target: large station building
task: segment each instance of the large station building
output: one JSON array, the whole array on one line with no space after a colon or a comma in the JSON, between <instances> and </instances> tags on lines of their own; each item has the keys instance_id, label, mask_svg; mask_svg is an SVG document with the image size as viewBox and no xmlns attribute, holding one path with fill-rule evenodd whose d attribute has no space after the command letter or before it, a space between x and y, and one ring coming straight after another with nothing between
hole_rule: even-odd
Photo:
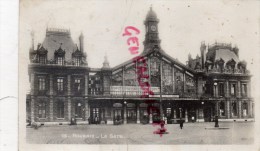
<instances>
[{"instance_id":1,"label":"large station building","mask_svg":"<svg viewBox=\"0 0 260 151\"><path fill-rule=\"evenodd\" d=\"M183 64L171 56L165 53L160 44L158 25L159 21L154 11L150 9L144 22L146 31L144 45L144 49L140 57L145 58L145 63L138 61L129 60L111 68L106 56L102 68L92 68L87 65L87 57L83 42L84 38L82 34L79 37L79 48L72 40L70 30L52 29L48 28L43 43L38 45L35 50L33 45L29 51L30 59L30 63L28 67L28 71L31 88L30 92L27 96L26 102L27 120L45 123L55 123L62 124L69 123L72 117L75 117L79 123L92 124L110 124L143 123L151 123L163 117L167 120L167 123L172 123L181 118L187 122L194 120L196 122L212 122L217 114L220 120L248 120L254 118L254 101L251 97L250 82L251 76L247 68L247 62L239 60L239 49L230 44L216 43L207 46L203 41L200 48L200 56L193 58L189 54L187 63ZM146 75L146 79L138 80L137 67L146 66L143 74ZM144 89L140 86L140 82L149 83L149 89L152 93L145 94Z\"/></svg>"}]
</instances>

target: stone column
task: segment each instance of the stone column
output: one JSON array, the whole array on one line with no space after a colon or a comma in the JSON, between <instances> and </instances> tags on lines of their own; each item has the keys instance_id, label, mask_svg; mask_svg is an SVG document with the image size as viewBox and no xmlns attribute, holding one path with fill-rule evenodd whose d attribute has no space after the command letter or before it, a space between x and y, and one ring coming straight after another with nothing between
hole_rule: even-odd
<instances>
[{"instance_id":1,"label":"stone column","mask_svg":"<svg viewBox=\"0 0 260 151\"><path fill-rule=\"evenodd\" d=\"M248 117L251 118L252 116L252 101L250 101L252 100L248 101L249 108L248 109Z\"/></svg>"},{"instance_id":2,"label":"stone column","mask_svg":"<svg viewBox=\"0 0 260 151\"><path fill-rule=\"evenodd\" d=\"M50 107L49 105L50 109L49 114L50 121L53 121L53 76L51 73L50 78L50 93L49 91L50 95L50 103L49 101Z\"/></svg>"},{"instance_id":3,"label":"stone column","mask_svg":"<svg viewBox=\"0 0 260 151\"><path fill-rule=\"evenodd\" d=\"M173 117L175 120L176 116L176 110L174 108L173 113Z\"/></svg>"},{"instance_id":4,"label":"stone column","mask_svg":"<svg viewBox=\"0 0 260 151\"><path fill-rule=\"evenodd\" d=\"M125 71L123 66L122 71L122 93L123 95L126 94L125 89Z\"/></svg>"},{"instance_id":5,"label":"stone column","mask_svg":"<svg viewBox=\"0 0 260 151\"><path fill-rule=\"evenodd\" d=\"M85 92L84 90L85 94L85 97L88 96L88 89L89 81L89 77L88 72L85 76Z\"/></svg>"},{"instance_id":6,"label":"stone column","mask_svg":"<svg viewBox=\"0 0 260 151\"><path fill-rule=\"evenodd\" d=\"M183 89L185 95L186 92L186 79L185 70L183 73Z\"/></svg>"},{"instance_id":7,"label":"stone column","mask_svg":"<svg viewBox=\"0 0 260 151\"><path fill-rule=\"evenodd\" d=\"M226 87L225 92L225 97L229 97L229 81L227 79L226 84L225 89Z\"/></svg>"},{"instance_id":8,"label":"stone column","mask_svg":"<svg viewBox=\"0 0 260 151\"><path fill-rule=\"evenodd\" d=\"M240 98L241 98L241 82L239 80L237 83L237 97Z\"/></svg>"},{"instance_id":9,"label":"stone column","mask_svg":"<svg viewBox=\"0 0 260 151\"><path fill-rule=\"evenodd\" d=\"M89 123L89 105L88 100L89 99L85 98L85 120L88 125Z\"/></svg>"},{"instance_id":10,"label":"stone column","mask_svg":"<svg viewBox=\"0 0 260 151\"><path fill-rule=\"evenodd\" d=\"M124 108L124 124L128 123L127 122L127 115L126 108L127 110L126 106L127 107L125 103Z\"/></svg>"},{"instance_id":11,"label":"stone column","mask_svg":"<svg viewBox=\"0 0 260 151\"><path fill-rule=\"evenodd\" d=\"M226 101L226 115L227 119L230 119L230 101L228 101L230 100Z\"/></svg>"},{"instance_id":12,"label":"stone column","mask_svg":"<svg viewBox=\"0 0 260 151\"><path fill-rule=\"evenodd\" d=\"M138 103L137 106L137 123L140 123L140 108Z\"/></svg>"},{"instance_id":13,"label":"stone column","mask_svg":"<svg viewBox=\"0 0 260 151\"><path fill-rule=\"evenodd\" d=\"M247 91L248 89L247 95L250 99L251 95L251 84L250 80L247 84Z\"/></svg>"},{"instance_id":14,"label":"stone column","mask_svg":"<svg viewBox=\"0 0 260 151\"><path fill-rule=\"evenodd\" d=\"M89 124L90 112L89 102L88 97L88 92L89 80L89 76L87 72L85 75L85 86L84 90L85 100L85 120L87 124Z\"/></svg>"},{"instance_id":15,"label":"stone column","mask_svg":"<svg viewBox=\"0 0 260 151\"><path fill-rule=\"evenodd\" d=\"M53 96L50 96L49 109L50 107L49 116L49 120L52 121L53 121Z\"/></svg>"},{"instance_id":16,"label":"stone column","mask_svg":"<svg viewBox=\"0 0 260 151\"><path fill-rule=\"evenodd\" d=\"M31 122L35 122L35 100L34 96L31 96L31 107L30 105L31 111Z\"/></svg>"},{"instance_id":17,"label":"stone column","mask_svg":"<svg viewBox=\"0 0 260 151\"><path fill-rule=\"evenodd\" d=\"M238 117L241 118L242 118L242 104L240 99L238 102Z\"/></svg>"},{"instance_id":18,"label":"stone column","mask_svg":"<svg viewBox=\"0 0 260 151\"><path fill-rule=\"evenodd\" d=\"M30 84L31 90L30 94L31 92L31 104L30 109L31 107L31 114L30 112L31 116L31 122L34 122L35 120L35 102L34 93L35 89L34 91L35 87L34 88L35 80L35 74L33 73L31 73L31 78L30 76L31 79Z\"/></svg>"},{"instance_id":19,"label":"stone column","mask_svg":"<svg viewBox=\"0 0 260 151\"><path fill-rule=\"evenodd\" d=\"M67 87L68 85L67 89L68 87L68 104L67 102L68 106L67 105L68 109L68 119L70 122L71 116L71 75L68 75L67 78L68 78L68 82Z\"/></svg>"},{"instance_id":20,"label":"stone column","mask_svg":"<svg viewBox=\"0 0 260 151\"><path fill-rule=\"evenodd\" d=\"M185 111L185 122L188 122L188 112L186 108Z\"/></svg>"}]
</instances>

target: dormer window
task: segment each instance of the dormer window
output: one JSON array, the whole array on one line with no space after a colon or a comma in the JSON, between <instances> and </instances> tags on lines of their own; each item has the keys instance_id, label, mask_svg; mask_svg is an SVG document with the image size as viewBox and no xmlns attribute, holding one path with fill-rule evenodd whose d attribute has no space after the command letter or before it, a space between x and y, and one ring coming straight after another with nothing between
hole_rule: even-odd
<instances>
[{"instance_id":1,"label":"dormer window","mask_svg":"<svg viewBox=\"0 0 260 151\"><path fill-rule=\"evenodd\" d=\"M44 55L40 55L39 58L39 63L42 64L46 64L46 56Z\"/></svg>"},{"instance_id":2,"label":"dormer window","mask_svg":"<svg viewBox=\"0 0 260 151\"><path fill-rule=\"evenodd\" d=\"M81 57L76 57L75 60L75 64L76 66L80 66L81 62Z\"/></svg>"},{"instance_id":3,"label":"dormer window","mask_svg":"<svg viewBox=\"0 0 260 151\"><path fill-rule=\"evenodd\" d=\"M63 57L57 57L57 64L59 65L63 65L64 63Z\"/></svg>"},{"instance_id":4,"label":"dormer window","mask_svg":"<svg viewBox=\"0 0 260 151\"><path fill-rule=\"evenodd\" d=\"M233 71L231 72L234 72L236 63L234 59L232 58L233 59L229 60L226 64L228 68L229 69Z\"/></svg>"},{"instance_id":5,"label":"dormer window","mask_svg":"<svg viewBox=\"0 0 260 151\"><path fill-rule=\"evenodd\" d=\"M38 58L38 62L41 64L46 64L47 60L47 55L48 51L42 46L38 45L37 54Z\"/></svg>"},{"instance_id":6,"label":"dormer window","mask_svg":"<svg viewBox=\"0 0 260 151\"><path fill-rule=\"evenodd\" d=\"M80 66L81 65L83 61L82 58L84 58L84 56L83 52L79 50L77 46L75 47L77 47L76 52L75 50L72 54L72 56L74 63L75 66Z\"/></svg>"},{"instance_id":7,"label":"dormer window","mask_svg":"<svg viewBox=\"0 0 260 151\"><path fill-rule=\"evenodd\" d=\"M56 50L54 54L55 54L55 60L56 64L60 65L64 65L65 60L64 62L65 52L66 51L62 49L60 45L60 48L57 50Z\"/></svg>"}]
</instances>

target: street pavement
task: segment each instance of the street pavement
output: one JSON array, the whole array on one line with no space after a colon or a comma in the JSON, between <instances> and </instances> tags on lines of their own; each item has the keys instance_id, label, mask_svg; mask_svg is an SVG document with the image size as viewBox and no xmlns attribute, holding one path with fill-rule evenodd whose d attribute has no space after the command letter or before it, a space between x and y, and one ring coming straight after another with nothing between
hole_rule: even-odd
<instances>
[{"instance_id":1,"label":"street pavement","mask_svg":"<svg viewBox=\"0 0 260 151\"><path fill-rule=\"evenodd\" d=\"M111 125L78 125L72 126L66 125L48 126L43 126L36 130L32 128L26 128L27 142L35 144L253 144L254 140L254 122L220 122L219 126L226 129L214 129L214 123L208 123L184 123L183 129L180 129L179 124L172 124L164 125L168 133L161 136L157 134L152 133L157 130L160 126L154 126L150 124L145 125L137 124Z\"/></svg>"}]
</instances>

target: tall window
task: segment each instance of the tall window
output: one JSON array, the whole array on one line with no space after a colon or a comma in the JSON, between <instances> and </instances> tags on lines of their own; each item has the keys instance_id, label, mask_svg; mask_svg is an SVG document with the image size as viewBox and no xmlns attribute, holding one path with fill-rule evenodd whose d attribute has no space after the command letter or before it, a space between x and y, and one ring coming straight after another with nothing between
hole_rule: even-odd
<instances>
[{"instance_id":1,"label":"tall window","mask_svg":"<svg viewBox=\"0 0 260 151\"><path fill-rule=\"evenodd\" d=\"M57 64L59 65L63 65L63 57L57 57Z\"/></svg>"},{"instance_id":2,"label":"tall window","mask_svg":"<svg viewBox=\"0 0 260 151\"><path fill-rule=\"evenodd\" d=\"M236 95L236 84L231 84L231 95L234 96Z\"/></svg>"},{"instance_id":3,"label":"tall window","mask_svg":"<svg viewBox=\"0 0 260 151\"><path fill-rule=\"evenodd\" d=\"M150 70L151 70L150 72L151 76L150 74L151 78L150 76L151 82L151 86L159 87L160 85L160 75L161 77L160 72L160 60L156 57L152 57L150 63Z\"/></svg>"},{"instance_id":4,"label":"tall window","mask_svg":"<svg viewBox=\"0 0 260 151\"><path fill-rule=\"evenodd\" d=\"M57 88L59 92L60 90L60 92L64 90L64 85L63 87L64 82L63 84L63 78L58 78L57 81Z\"/></svg>"},{"instance_id":5,"label":"tall window","mask_svg":"<svg viewBox=\"0 0 260 151\"><path fill-rule=\"evenodd\" d=\"M162 87L163 85L162 90L164 94L169 94L173 92L172 79L172 73L171 66L167 63L163 62L163 67L162 65L163 70L162 85Z\"/></svg>"},{"instance_id":6,"label":"tall window","mask_svg":"<svg viewBox=\"0 0 260 151\"><path fill-rule=\"evenodd\" d=\"M57 108L58 109L57 112L57 117L60 118L64 118L64 102L62 101L58 101Z\"/></svg>"},{"instance_id":7,"label":"tall window","mask_svg":"<svg viewBox=\"0 0 260 151\"><path fill-rule=\"evenodd\" d=\"M245 101L243 104L242 110L243 114L243 117L246 117L248 113L248 105Z\"/></svg>"},{"instance_id":8,"label":"tall window","mask_svg":"<svg viewBox=\"0 0 260 151\"><path fill-rule=\"evenodd\" d=\"M44 102L39 102L38 107L38 114L39 118L46 118L46 103Z\"/></svg>"},{"instance_id":9,"label":"tall window","mask_svg":"<svg viewBox=\"0 0 260 151\"><path fill-rule=\"evenodd\" d=\"M39 58L39 63L42 64L46 64L46 56L44 55L40 55Z\"/></svg>"},{"instance_id":10,"label":"tall window","mask_svg":"<svg viewBox=\"0 0 260 151\"><path fill-rule=\"evenodd\" d=\"M166 111L166 116L169 117L171 116L171 108L167 108Z\"/></svg>"},{"instance_id":11,"label":"tall window","mask_svg":"<svg viewBox=\"0 0 260 151\"><path fill-rule=\"evenodd\" d=\"M225 103L224 102L220 102L220 106L219 113L220 116L225 116Z\"/></svg>"},{"instance_id":12,"label":"tall window","mask_svg":"<svg viewBox=\"0 0 260 151\"><path fill-rule=\"evenodd\" d=\"M224 94L224 83L219 83L219 96L222 96L223 98Z\"/></svg>"},{"instance_id":13,"label":"tall window","mask_svg":"<svg viewBox=\"0 0 260 151\"><path fill-rule=\"evenodd\" d=\"M75 79L74 88L75 92L80 92L81 87L80 86L80 79Z\"/></svg>"},{"instance_id":14,"label":"tall window","mask_svg":"<svg viewBox=\"0 0 260 151\"><path fill-rule=\"evenodd\" d=\"M39 89L40 91L45 90L45 78L41 77L39 79Z\"/></svg>"},{"instance_id":15,"label":"tall window","mask_svg":"<svg viewBox=\"0 0 260 151\"><path fill-rule=\"evenodd\" d=\"M75 64L76 66L80 66L81 62L81 61L80 57L76 57L75 60Z\"/></svg>"},{"instance_id":16,"label":"tall window","mask_svg":"<svg viewBox=\"0 0 260 151\"><path fill-rule=\"evenodd\" d=\"M232 102L232 117L235 116L237 116L237 103L236 102Z\"/></svg>"},{"instance_id":17,"label":"tall window","mask_svg":"<svg viewBox=\"0 0 260 151\"><path fill-rule=\"evenodd\" d=\"M247 84L242 84L241 88L242 90L241 89L242 95L242 96L246 97L247 95Z\"/></svg>"}]
</instances>

